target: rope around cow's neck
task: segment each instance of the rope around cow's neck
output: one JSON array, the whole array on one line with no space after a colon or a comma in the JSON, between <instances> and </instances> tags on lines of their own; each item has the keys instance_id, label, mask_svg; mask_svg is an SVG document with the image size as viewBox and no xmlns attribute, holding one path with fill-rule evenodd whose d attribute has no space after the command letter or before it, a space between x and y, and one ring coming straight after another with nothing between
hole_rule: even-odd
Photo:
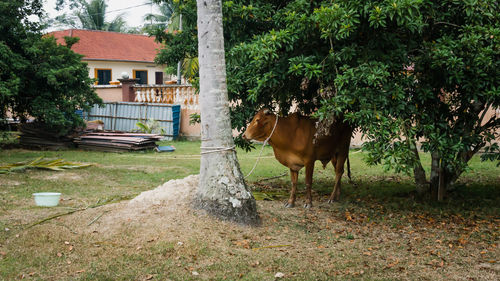
<instances>
[{"instance_id":1,"label":"rope around cow's neck","mask_svg":"<svg viewBox=\"0 0 500 281\"><path fill-rule=\"evenodd\" d=\"M263 150L265 146L268 142L272 136L277 126L278 120L278 115L276 115L276 120L273 128L270 134L264 142L262 146L261 150L257 159L253 167L249 173L243 178L246 178L250 176L252 174L256 167L261 157Z\"/></svg>"},{"instance_id":2,"label":"rope around cow's neck","mask_svg":"<svg viewBox=\"0 0 500 281\"><path fill-rule=\"evenodd\" d=\"M253 167L249 173L243 178L245 178L249 177L252 174L256 167L258 163L259 162L264 148L272 136L277 126L278 120L279 118L277 114L274 126L270 134L266 139L263 144L261 150L257 159ZM231 146L233 147L199 147L203 150L209 150L207 151L203 151L199 154L206 154L219 152L235 150L235 146Z\"/></svg>"}]
</instances>

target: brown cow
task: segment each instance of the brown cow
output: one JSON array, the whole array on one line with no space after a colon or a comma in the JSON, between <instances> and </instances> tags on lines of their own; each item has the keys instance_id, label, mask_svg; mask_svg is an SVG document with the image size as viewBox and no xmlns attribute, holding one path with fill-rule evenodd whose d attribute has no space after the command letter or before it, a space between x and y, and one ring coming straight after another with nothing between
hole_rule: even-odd
<instances>
[{"instance_id":1,"label":"brown cow","mask_svg":"<svg viewBox=\"0 0 500 281\"><path fill-rule=\"evenodd\" d=\"M314 143L313 141L316 130L315 124L316 120L299 114L295 113L283 118L279 118L267 109L262 109L256 114L242 136L246 139L251 139L260 141L264 141L271 135L269 142L274 151L275 157L279 162L290 169L292 186L289 200L285 203L285 207L294 207L296 196L297 183L299 170L305 166L306 170L306 202L303 208L308 208L312 207L312 201L311 188L315 161L320 160L324 167L331 161L335 169L336 178L334 188L328 201L330 203L340 198L341 178L344 171L344 164L348 156L349 149L353 128L346 122L342 121L338 121L333 124L331 128L331 135L318 138ZM273 128L276 123L276 127L273 133ZM278 118L277 124L275 119Z\"/></svg>"}]
</instances>

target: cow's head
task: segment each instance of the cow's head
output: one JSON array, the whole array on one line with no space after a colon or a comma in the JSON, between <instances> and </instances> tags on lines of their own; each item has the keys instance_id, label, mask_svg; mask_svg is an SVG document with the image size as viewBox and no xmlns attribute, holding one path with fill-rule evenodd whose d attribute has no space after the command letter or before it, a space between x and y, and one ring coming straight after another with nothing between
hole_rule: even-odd
<instances>
[{"instance_id":1,"label":"cow's head","mask_svg":"<svg viewBox=\"0 0 500 281\"><path fill-rule=\"evenodd\" d=\"M268 109L261 109L254 117L243 134L243 138L249 140L265 141L271 133L274 126L276 116Z\"/></svg>"}]
</instances>

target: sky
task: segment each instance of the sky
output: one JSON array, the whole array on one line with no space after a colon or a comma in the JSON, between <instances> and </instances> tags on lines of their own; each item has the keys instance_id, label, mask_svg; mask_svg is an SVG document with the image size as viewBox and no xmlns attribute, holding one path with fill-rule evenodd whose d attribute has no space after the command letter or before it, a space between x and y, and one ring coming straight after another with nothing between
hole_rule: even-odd
<instances>
[{"instance_id":1,"label":"sky","mask_svg":"<svg viewBox=\"0 0 500 281\"><path fill-rule=\"evenodd\" d=\"M151 8L150 1L146 0L107 0L107 9L106 20L109 21L121 13L125 13L124 17L129 27L137 27L143 25L143 19L144 15L151 12ZM56 11L56 0L44 0L44 9L48 14L51 19L59 15L70 10L60 11L61 12ZM158 11L153 4L153 13L158 13ZM59 27L58 29L64 29Z\"/></svg>"}]
</instances>

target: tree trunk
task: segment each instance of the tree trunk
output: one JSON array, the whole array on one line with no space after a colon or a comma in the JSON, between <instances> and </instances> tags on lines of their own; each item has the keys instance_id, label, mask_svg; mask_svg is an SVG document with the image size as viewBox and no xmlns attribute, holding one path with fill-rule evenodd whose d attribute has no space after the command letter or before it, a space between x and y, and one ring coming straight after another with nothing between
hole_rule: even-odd
<instances>
[{"instance_id":1,"label":"tree trunk","mask_svg":"<svg viewBox=\"0 0 500 281\"><path fill-rule=\"evenodd\" d=\"M438 152L433 152L431 155L432 159L431 166L431 176L430 183L431 195L432 199L436 200L440 202L444 200L445 195L450 186L455 180L454 173L457 173L459 171L452 172L448 171L446 163L442 160Z\"/></svg>"},{"instance_id":2,"label":"tree trunk","mask_svg":"<svg viewBox=\"0 0 500 281\"><path fill-rule=\"evenodd\" d=\"M441 202L443 201L446 190L446 179L442 161L441 160L439 171L439 182L437 194L437 201Z\"/></svg>"},{"instance_id":3,"label":"tree trunk","mask_svg":"<svg viewBox=\"0 0 500 281\"><path fill-rule=\"evenodd\" d=\"M429 185L426 179L426 175L421 163L417 148L414 145L413 150L414 155L415 153L416 161L413 169L415 182L416 186L416 190L418 194L423 194L429 191Z\"/></svg>"},{"instance_id":4,"label":"tree trunk","mask_svg":"<svg viewBox=\"0 0 500 281\"><path fill-rule=\"evenodd\" d=\"M226 75L221 0L198 0L197 4L200 78L200 92L202 151L200 171L200 180L196 197L193 203L196 208L204 209L210 214L222 219L253 225L259 223L259 219L256 209L255 201L245 182L239 166L234 148L230 119L226 80Z\"/></svg>"},{"instance_id":5,"label":"tree trunk","mask_svg":"<svg viewBox=\"0 0 500 281\"><path fill-rule=\"evenodd\" d=\"M431 161L431 165L430 186L431 196L435 201L437 198L439 183L440 165L440 160L439 153L435 152L432 152L431 155L432 160Z\"/></svg>"}]
</instances>

